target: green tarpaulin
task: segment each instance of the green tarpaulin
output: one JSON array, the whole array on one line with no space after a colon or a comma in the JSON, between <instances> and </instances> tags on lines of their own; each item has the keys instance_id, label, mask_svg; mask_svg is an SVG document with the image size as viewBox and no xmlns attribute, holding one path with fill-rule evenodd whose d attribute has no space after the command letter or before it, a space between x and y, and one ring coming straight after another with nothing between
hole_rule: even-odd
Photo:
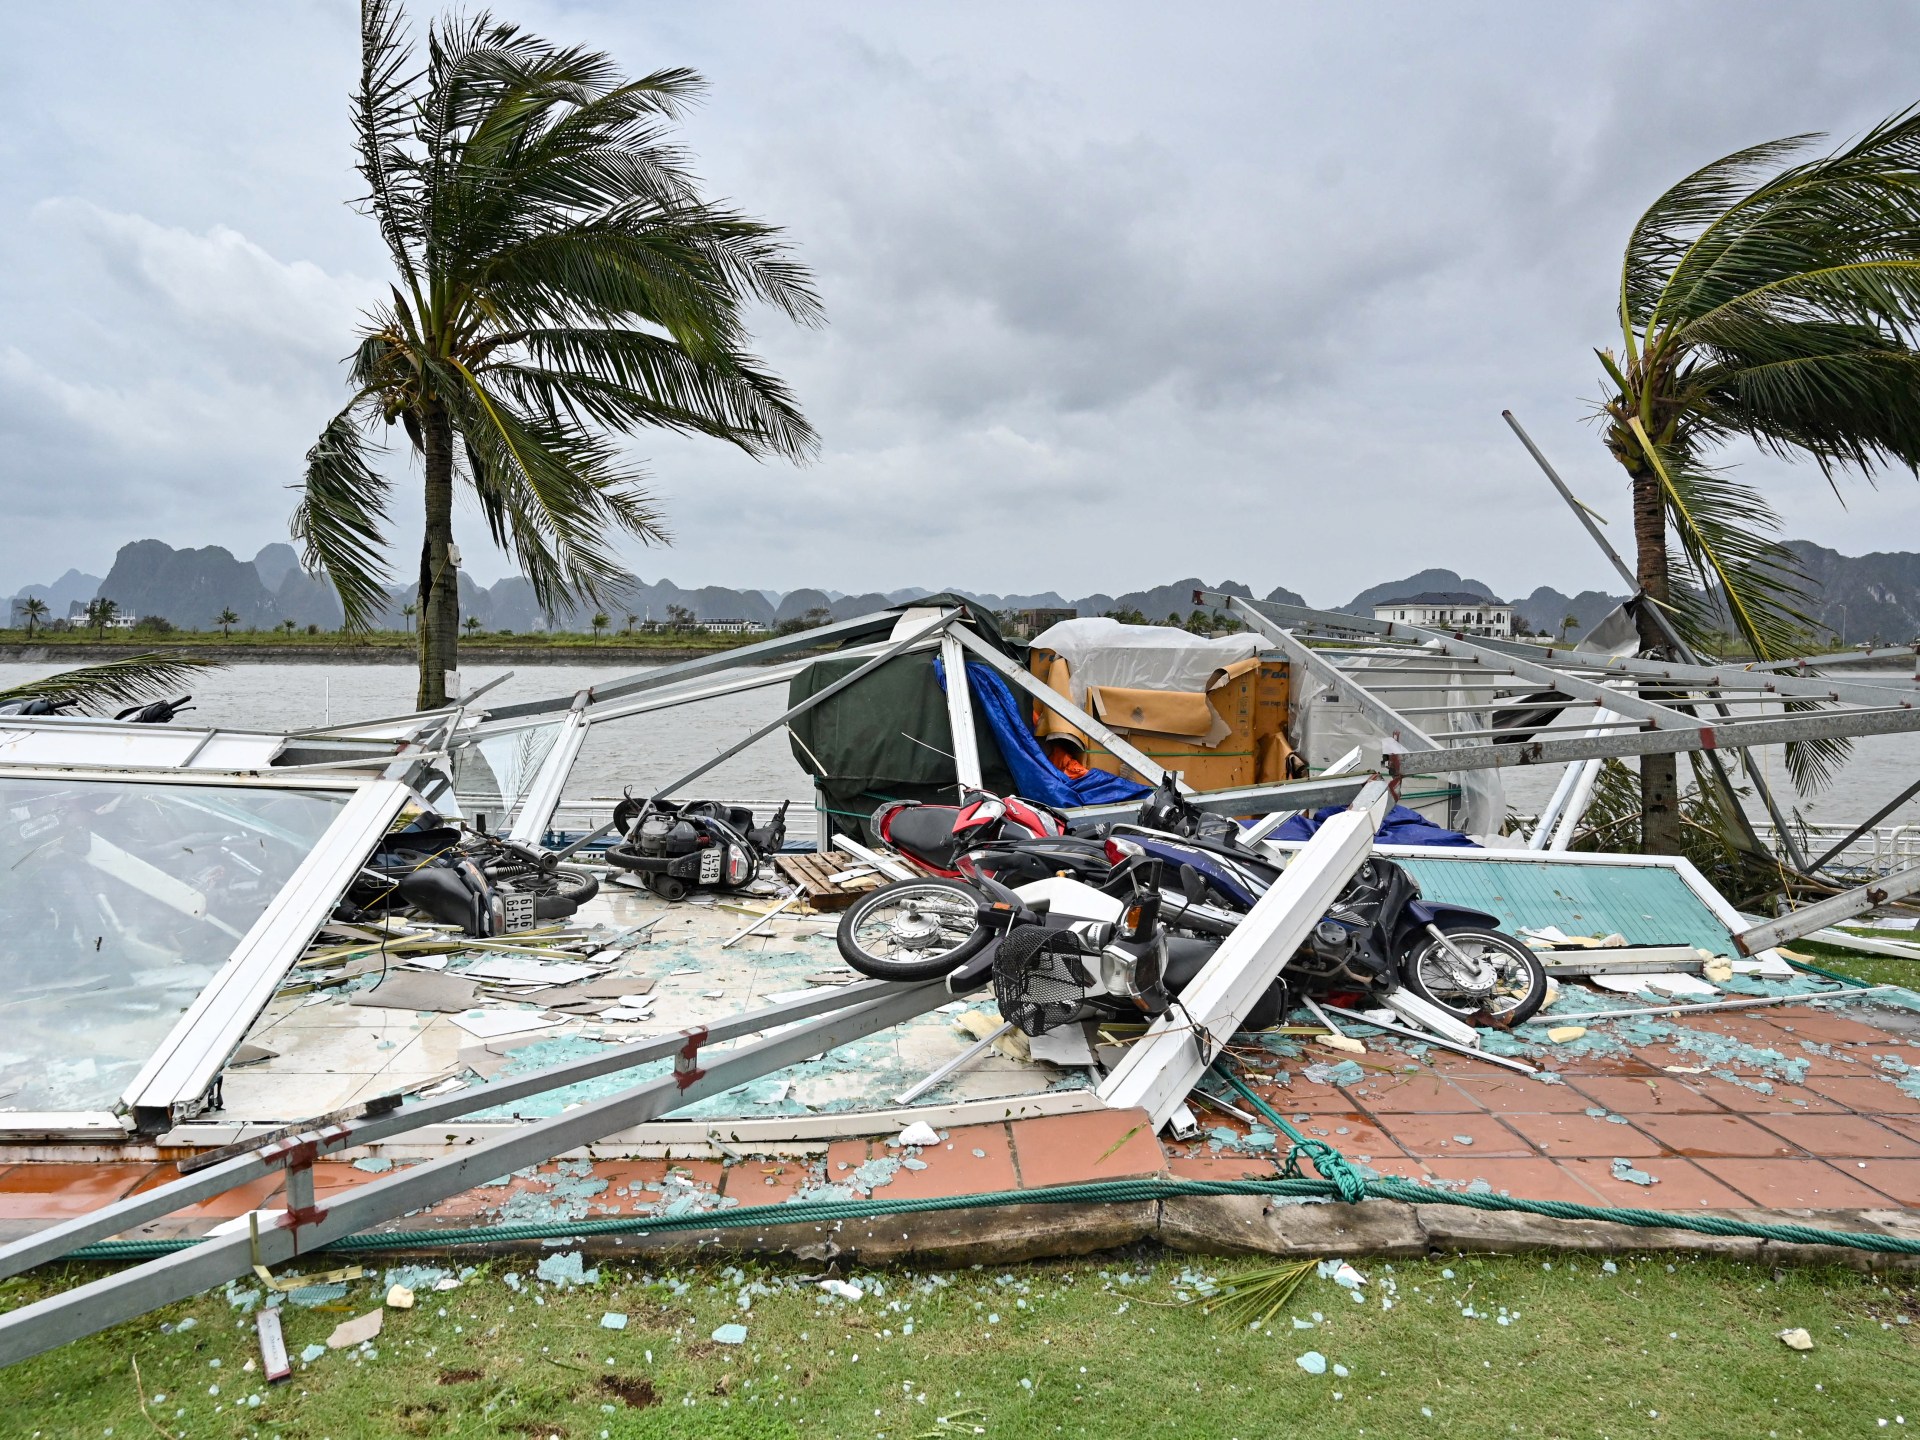
<instances>
[{"instance_id":1,"label":"green tarpaulin","mask_svg":"<svg viewBox=\"0 0 1920 1440\"><path fill-rule=\"evenodd\" d=\"M895 657L852 686L793 719L789 726L791 747L797 762L811 775L835 832L866 834L865 823L877 805L893 799L954 803L959 791L946 700L933 666L935 651L924 650ZM814 663L790 682L789 705L796 705L868 663L862 656L829 656ZM985 788L1010 794L1015 786L976 701L975 726ZM975 630L1008 653L991 616L967 604ZM915 605L966 604L960 597L932 596Z\"/></svg>"}]
</instances>

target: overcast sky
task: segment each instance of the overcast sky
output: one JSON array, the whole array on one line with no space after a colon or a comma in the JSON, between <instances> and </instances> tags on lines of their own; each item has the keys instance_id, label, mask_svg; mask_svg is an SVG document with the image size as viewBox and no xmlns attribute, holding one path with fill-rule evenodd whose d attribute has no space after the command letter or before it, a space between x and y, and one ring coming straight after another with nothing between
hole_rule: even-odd
<instances>
[{"instance_id":1,"label":"overcast sky","mask_svg":"<svg viewBox=\"0 0 1920 1440\"><path fill-rule=\"evenodd\" d=\"M810 333L761 316L760 348L795 387L825 443L811 466L760 465L714 443L638 437L678 543L628 557L643 578L775 588L1117 591L1197 573L1331 602L1429 564L1456 568L1508 594L1609 585L1612 576L1499 420L1509 406L1629 545L1623 485L1585 418L1599 389L1592 347L1611 344L1618 255L1631 221L1674 178L1729 149L1798 130L1853 133L1919 98L1920 10L1910 4L1404 5L683 5L507 0L496 11L554 40L603 46L632 71L691 64L713 90L684 133L713 192L787 229L822 289L830 324ZM337 405L357 311L382 289L384 254L354 195L346 100L356 61L351 4L63 4L10 8L0 95L0 594L75 566L101 574L128 539L224 545L244 557L283 537L303 451ZM1753 461L1788 530L1851 554L1920 547L1920 484L1904 474L1844 487L1844 509L1813 470ZM468 569L485 580L507 572L468 514L461 531Z\"/></svg>"}]
</instances>

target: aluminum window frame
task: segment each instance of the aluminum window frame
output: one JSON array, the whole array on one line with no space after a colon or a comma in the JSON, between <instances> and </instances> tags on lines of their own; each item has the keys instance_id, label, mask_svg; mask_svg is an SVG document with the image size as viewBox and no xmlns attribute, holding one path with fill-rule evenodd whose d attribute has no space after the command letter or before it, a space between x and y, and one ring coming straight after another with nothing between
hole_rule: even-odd
<instances>
[{"instance_id":1,"label":"aluminum window frame","mask_svg":"<svg viewBox=\"0 0 1920 1440\"><path fill-rule=\"evenodd\" d=\"M0 765L0 777L223 789L267 789L344 792L348 800L250 928L234 944L225 961L154 1049L121 1096L119 1111L0 1112L0 1137L100 1135L109 1128L124 1139L130 1118L135 1129L162 1128L188 1113L208 1092L216 1076L368 854L406 804L418 798L406 784L374 777L304 772L186 770L126 767Z\"/></svg>"}]
</instances>

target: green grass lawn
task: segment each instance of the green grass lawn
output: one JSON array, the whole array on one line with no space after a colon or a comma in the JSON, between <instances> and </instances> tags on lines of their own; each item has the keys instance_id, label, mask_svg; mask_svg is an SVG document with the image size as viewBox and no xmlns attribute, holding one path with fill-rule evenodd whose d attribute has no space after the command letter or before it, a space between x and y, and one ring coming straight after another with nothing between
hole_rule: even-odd
<instances>
[{"instance_id":1,"label":"green grass lawn","mask_svg":"<svg viewBox=\"0 0 1920 1440\"><path fill-rule=\"evenodd\" d=\"M384 1331L367 1349L297 1357L384 1293L376 1274L331 1308L285 1310L293 1380L270 1388L258 1376L253 1321L219 1292L173 1307L8 1371L0 1430L9 1436L533 1437L726 1440L766 1437L1097 1436L1289 1437L1294 1436L1835 1436L1920 1429L1920 1294L1911 1282L1822 1269L1781 1271L1686 1257L1532 1257L1358 1264L1368 1278L1358 1303L1332 1281L1311 1277L1272 1324L1251 1330L1182 1301L1256 1263L1152 1254L939 1274L899 1271L852 1275L869 1293L857 1303L827 1296L797 1270L711 1265L666 1271L603 1264L597 1283L565 1290L534 1281L532 1261L493 1261L446 1294L422 1289L414 1310L387 1312ZM98 1273L78 1268L0 1286L8 1306ZM1796 1354L1774 1336L1804 1326L1815 1348ZM715 1343L715 1330L744 1324L744 1344ZM1327 1362L1317 1376L1297 1362L1311 1350ZM624 1331L601 1326L610 1311L627 1316Z\"/></svg>"},{"instance_id":2,"label":"green grass lawn","mask_svg":"<svg viewBox=\"0 0 1920 1440\"><path fill-rule=\"evenodd\" d=\"M1789 942L1786 948L1810 958L1821 968L1873 984L1891 984L1920 989L1920 962L1896 957L1870 955L1821 942L1802 939ZM1862 931L1867 936L1920 946L1920 931Z\"/></svg>"}]
</instances>

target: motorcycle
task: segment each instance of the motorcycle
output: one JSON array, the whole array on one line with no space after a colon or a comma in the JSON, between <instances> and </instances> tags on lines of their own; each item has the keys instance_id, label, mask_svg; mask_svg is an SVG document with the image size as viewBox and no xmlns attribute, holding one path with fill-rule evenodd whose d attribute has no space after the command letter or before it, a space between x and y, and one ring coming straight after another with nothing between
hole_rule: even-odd
<instances>
[{"instance_id":1,"label":"motorcycle","mask_svg":"<svg viewBox=\"0 0 1920 1440\"><path fill-rule=\"evenodd\" d=\"M503 935L532 928L543 922L568 918L597 893L599 881L592 873L560 864L555 857L481 831L465 832L428 813L407 828L384 837L351 884L334 917L343 921L353 921L408 908L440 923L459 926L464 934L477 938Z\"/></svg>"},{"instance_id":2,"label":"motorcycle","mask_svg":"<svg viewBox=\"0 0 1920 1440\"><path fill-rule=\"evenodd\" d=\"M958 834L946 842L939 829L959 830L959 817L978 813L979 800L960 807L917 807L926 823L901 824L907 810L889 816L895 848L924 866L932 844L947 845L936 857L952 868L947 873L900 882L868 893L844 914L835 936L841 955L856 971L880 978L920 981L954 973L1003 936L1033 923L982 906L979 896L989 886L1040 878L1033 871L1071 878L1084 892L1109 895L1122 885L1154 884L1153 920L1169 939L1164 971L1169 993L1176 993L1282 873L1278 860L1229 839L1165 833L1139 825L1117 826L1101 841L1068 836L1014 836L973 824L971 850ZM1499 931L1499 917L1472 908L1424 900L1412 875L1389 860L1375 856L1362 866L1290 961L1279 986L1317 998L1381 996L1401 985L1460 1019L1511 1026L1534 1015L1546 998L1546 975L1533 951ZM1156 795L1142 815L1197 831L1196 811L1167 786L1170 798Z\"/></svg>"},{"instance_id":3,"label":"motorcycle","mask_svg":"<svg viewBox=\"0 0 1920 1440\"><path fill-rule=\"evenodd\" d=\"M736 892L755 879L763 861L784 845L787 803L783 803L765 826L755 826L751 810L714 801L673 802L660 799L636 800L629 795L614 809L614 826L623 838L604 853L608 863L635 873L643 885L664 901L677 901L697 887Z\"/></svg>"}]
</instances>

